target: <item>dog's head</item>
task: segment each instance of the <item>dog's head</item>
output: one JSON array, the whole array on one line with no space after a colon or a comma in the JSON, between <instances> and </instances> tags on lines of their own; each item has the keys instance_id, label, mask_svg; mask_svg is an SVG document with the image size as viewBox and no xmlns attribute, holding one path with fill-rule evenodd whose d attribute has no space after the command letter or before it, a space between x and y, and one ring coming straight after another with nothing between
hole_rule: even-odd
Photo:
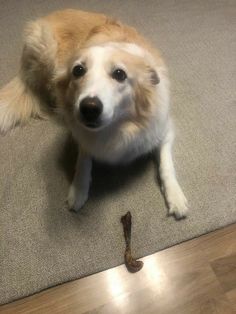
<instances>
[{"instance_id":1,"label":"dog's head","mask_svg":"<svg viewBox=\"0 0 236 314\"><path fill-rule=\"evenodd\" d=\"M57 85L61 100L60 102L66 112L74 123L90 131L98 131L113 123L126 120L140 121L146 118L150 111L156 97L157 86L160 81L154 62L149 54L137 45L126 43L109 43L94 45L81 49L76 57L75 56L64 74L63 79L58 81Z\"/></svg>"}]
</instances>

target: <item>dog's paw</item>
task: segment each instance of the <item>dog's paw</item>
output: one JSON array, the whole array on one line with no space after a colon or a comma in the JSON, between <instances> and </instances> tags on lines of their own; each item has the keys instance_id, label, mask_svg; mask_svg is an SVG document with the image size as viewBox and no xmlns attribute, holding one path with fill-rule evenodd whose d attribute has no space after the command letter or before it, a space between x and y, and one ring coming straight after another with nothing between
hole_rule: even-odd
<instances>
[{"instance_id":1,"label":"dog's paw","mask_svg":"<svg viewBox=\"0 0 236 314\"><path fill-rule=\"evenodd\" d=\"M169 188L165 190L166 199L168 204L169 211L169 215L174 215L176 219L181 219L186 217L187 216L188 208L188 204L187 200L182 191L178 183L171 186L169 186Z\"/></svg>"},{"instance_id":2,"label":"dog's paw","mask_svg":"<svg viewBox=\"0 0 236 314\"><path fill-rule=\"evenodd\" d=\"M77 212L81 209L86 202L88 198L88 191L87 191L80 189L75 189L77 188L73 185L71 185L68 196L67 201L68 205L70 210Z\"/></svg>"}]
</instances>

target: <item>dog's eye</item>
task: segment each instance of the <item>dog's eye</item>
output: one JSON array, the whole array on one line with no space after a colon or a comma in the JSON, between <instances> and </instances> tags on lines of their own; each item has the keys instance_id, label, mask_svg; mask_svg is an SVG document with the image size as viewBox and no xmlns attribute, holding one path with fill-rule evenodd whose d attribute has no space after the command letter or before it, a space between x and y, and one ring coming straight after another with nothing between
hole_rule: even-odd
<instances>
[{"instance_id":1,"label":"dog's eye","mask_svg":"<svg viewBox=\"0 0 236 314\"><path fill-rule=\"evenodd\" d=\"M72 73L75 78L79 78L85 75L86 71L85 67L84 67L81 65L78 65L74 66L74 67L72 71Z\"/></svg>"},{"instance_id":2,"label":"dog's eye","mask_svg":"<svg viewBox=\"0 0 236 314\"><path fill-rule=\"evenodd\" d=\"M112 74L112 78L118 81L118 82L122 82L126 80L127 76L126 72L124 70L120 69L116 69Z\"/></svg>"}]
</instances>

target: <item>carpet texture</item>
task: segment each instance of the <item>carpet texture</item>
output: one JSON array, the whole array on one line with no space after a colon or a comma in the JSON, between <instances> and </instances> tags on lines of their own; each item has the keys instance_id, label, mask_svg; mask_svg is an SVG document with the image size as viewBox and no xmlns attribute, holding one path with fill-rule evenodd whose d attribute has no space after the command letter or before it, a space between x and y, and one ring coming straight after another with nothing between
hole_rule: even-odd
<instances>
[{"instance_id":1,"label":"carpet texture","mask_svg":"<svg viewBox=\"0 0 236 314\"><path fill-rule=\"evenodd\" d=\"M146 158L124 168L113 168L95 165L91 197L82 211L76 215L67 211L65 201L74 166L76 153L66 130L50 121L33 121L25 127L17 128L5 136L0 136L0 302L5 303L66 281L82 277L123 263L124 241L120 216L130 209L133 216L133 247L135 256L143 256L232 223L236 221L236 104L235 100L236 88L236 18L236 1L201 0L130 1L70 0L47 1L43 0L0 0L0 84L4 85L17 71L22 45L21 36L23 27L26 21L64 7L78 8L110 14L134 26L154 43L162 52L168 64L172 86L172 112L176 123L177 133L174 155L179 181L189 201L191 210L188 219L178 222L166 215L167 211L156 181L156 169L151 158Z\"/></svg>"}]
</instances>

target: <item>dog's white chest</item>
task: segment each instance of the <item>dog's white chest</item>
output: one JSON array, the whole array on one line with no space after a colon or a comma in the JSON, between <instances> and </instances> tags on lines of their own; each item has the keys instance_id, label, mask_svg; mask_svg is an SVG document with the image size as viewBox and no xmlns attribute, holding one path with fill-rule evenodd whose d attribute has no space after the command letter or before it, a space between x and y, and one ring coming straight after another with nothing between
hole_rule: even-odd
<instances>
[{"instance_id":1,"label":"dog's white chest","mask_svg":"<svg viewBox=\"0 0 236 314\"><path fill-rule=\"evenodd\" d=\"M76 137L80 146L95 159L109 163L115 164L116 163L127 163L141 156L150 152L159 145L163 132L156 124L149 129L144 130L132 136L128 134L121 132L105 132L99 135L95 133L89 135L83 132L77 132L74 134Z\"/></svg>"}]
</instances>

